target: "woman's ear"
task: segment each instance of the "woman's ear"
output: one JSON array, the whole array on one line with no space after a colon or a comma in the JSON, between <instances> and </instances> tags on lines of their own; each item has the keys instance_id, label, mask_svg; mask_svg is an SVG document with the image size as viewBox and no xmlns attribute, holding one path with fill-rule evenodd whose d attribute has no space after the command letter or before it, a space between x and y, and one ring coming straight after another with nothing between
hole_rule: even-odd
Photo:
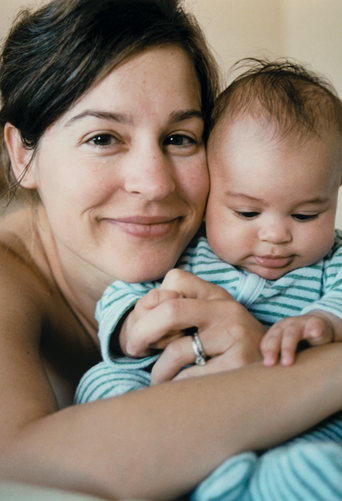
<instances>
[{"instance_id":1,"label":"woman's ear","mask_svg":"<svg viewBox=\"0 0 342 501\"><path fill-rule=\"evenodd\" d=\"M19 130L8 122L5 126L4 136L11 162L12 169L16 178L24 188L33 189L37 188L37 184L33 167L32 165L26 170L27 166L32 158L33 150L27 149L23 144Z\"/></svg>"}]
</instances>

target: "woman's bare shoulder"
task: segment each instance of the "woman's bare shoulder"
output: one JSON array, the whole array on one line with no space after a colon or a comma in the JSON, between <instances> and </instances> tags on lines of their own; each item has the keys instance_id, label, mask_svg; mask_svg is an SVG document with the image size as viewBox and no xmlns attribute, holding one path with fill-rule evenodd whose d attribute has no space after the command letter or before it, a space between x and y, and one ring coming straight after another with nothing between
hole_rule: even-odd
<instances>
[{"instance_id":1,"label":"woman's bare shoulder","mask_svg":"<svg viewBox=\"0 0 342 501\"><path fill-rule=\"evenodd\" d=\"M10 214L0 221L0 341L1 349L0 360L5 366L8 362L10 366L14 356L21 357L20 368L30 369L38 380L41 373L38 358L34 363L27 354L39 353L49 374L54 374L53 379L71 382L74 387L81 374L98 360L98 350L62 293L52 273L44 244L40 238L37 215L34 209L29 208ZM17 368L12 381L24 378ZM36 363L36 369L32 368Z\"/></svg>"},{"instance_id":2,"label":"woman's bare shoulder","mask_svg":"<svg viewBox=\"0 0 342 501\"><path fill-rule=\"evenodd\" d=\"M37 239L33 213L29 207L12 213L0 219L0 299L1 303L5 299L1 296L6 296L6 291L10 294L12 290L19 292L31 283L38 281L42 278L38 268L37 264L42 258ZM34 294L39 290L35 287ZM15 286L20 284L20 288L15 288Z\"/></svg>"},{"instance_id":3,"label":"woman's bare shoulder","mask_svg":"<svg viewBox=\"0 0 342 501\"><path fill-rule=\"evenodd\" d=\"M11 281L20 286L22 291L28 292L26 289L30 290L30 295L27 295L28 300L33 296L41 294L46 298L46 289L52 289L53 279L48 264L45 252L38 233L36 212L33 207L28 207L11 213L0 219L0 277L2 284L6 284L6 288L0 286L0 301L2 301L1 296L13 288L6 282ZM16 287L15 291L18 295L20 290Z\"/></svg>"},{"instance_id":4,"label":"woman's bare shoulder","mask_svg":"<svg viewBox=\"0 0 342 501\"><path fill-rule=\"evenodd\" d=\"M53 287L51 287L52 280L43 270L44 255L39 240L33 211L30 207L10 214L0 220L0 321L3 334L7 329L11 331L12 339L23 337L21 330L26 323L25 333L27 337L36 339L36 343L40 343L43 324L53 311L52 304Z\"/></svg>"},{"instance_id":5,"label":"woman's bare shoulder","mask_svg":"<svg viewBox=\"0 0 342 501\"><path fill-rule=\"evenodd\" d=\"M0 244L2 247L10 249L26 257L27 251L31 245L35 234L34 211L33 207L24 207L8 214L4 213L0 220Z\"/></svg>"}]
</instances>

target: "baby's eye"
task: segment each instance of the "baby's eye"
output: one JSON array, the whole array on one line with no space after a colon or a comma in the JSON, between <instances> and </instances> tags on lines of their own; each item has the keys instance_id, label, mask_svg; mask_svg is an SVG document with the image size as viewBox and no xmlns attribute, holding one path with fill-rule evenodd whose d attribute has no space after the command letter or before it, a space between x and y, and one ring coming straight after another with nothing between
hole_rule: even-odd
<instances>
[{"instance_id":1,"label":"baby's eye","mask_svg":"<svg viewBox=\"0 0 342 501\"><path fill-rule=\"evenodd\" d=\"M180 134L175 134L167 137L164 141L164 146L168 145L177 146L186 146L191 144L191 145L196 143L195 139L192 138L188 136Z\"/></svg>"},{"instance_id":2,"label":"baby's eye","mask_svg":"<svg viewBox=\"0 0 342 501\"><path fill-rule=\"evenodd\" d=\"M89 140L88 143L92 144L96 146L109 146L116 143L118 141L115 137L110 134L98 134Z\"/></svg>"},{"instance_id":3,"label":"baby's eye","mask_svg":"<svg viewBox=\"0 0 342 501\"><path fill-rule=\"evenodd\" d=\"M318 216L318 214L292 214L292 218L296 220L296 221L303 222L312 220L317 218Z\"/></svg>"},{"instance_id":4,"label":"baby's eye","mask_svg":"<svg viewBox=\"0 0 342 501\"><path fill-rule=\"evenodd\" d=\"M261 213L254 211L235 211L236 214L240 217L244 219L252 219L258 216Z\"/></svg>"}]
</instances>

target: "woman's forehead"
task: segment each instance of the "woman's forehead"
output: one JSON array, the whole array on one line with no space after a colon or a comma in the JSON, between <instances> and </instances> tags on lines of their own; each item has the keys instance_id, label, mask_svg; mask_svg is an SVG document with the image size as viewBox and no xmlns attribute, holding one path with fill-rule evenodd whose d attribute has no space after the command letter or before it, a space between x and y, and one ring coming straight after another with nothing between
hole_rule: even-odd
<instances>
[{"instance_id":1,"label":"woman's forehead","mask_svg":"<svg viewBox=\"0 0 342 501\"><path fill-rule=\"evenodd\" d=\"M193 65L186 53L177 45L147 50L127 60L114 69L98 83L81 97L61 118L59 122L63 124L71 124L86 114L99 115L103 118L107 115L114 114L117 121L126 122L133 121L135 115L140 113L144 110L150 114L156 113L177 115L187 110L201 111L201 95L199 82Z\"/></svg>"}]
</instances>

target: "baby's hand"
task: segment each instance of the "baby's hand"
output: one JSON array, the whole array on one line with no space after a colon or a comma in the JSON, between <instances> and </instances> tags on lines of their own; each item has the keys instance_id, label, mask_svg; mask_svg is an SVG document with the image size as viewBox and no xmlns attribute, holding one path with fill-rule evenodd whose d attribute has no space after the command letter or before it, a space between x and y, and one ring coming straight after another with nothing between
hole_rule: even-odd
<instances>
[{"instance_id":1,"label":"baby's hand","mask_svg":"<svg viewBox=\"0 0 342 501\"><path fill-rule=\"evenodd\" d=\"M322 311L316 311L309 314L287 318L278 322L271 327L262 339L260 347L263 357L264 365L268 366L272 366L276 364L278 360L278 356L280 353L280 360L282 365L289 366L294 363L295 353L299 342L305 340L312 346L316 346L329 343L335 341L335 324L341 324L342 321L333 315Z\"/></svg>"},{"instance_id":2,"label":"baby's hand","mask_svg":"<svg viewBox=\"0 0 342 501\"><path fill-rule=\"evenodd\" d=\"M149 344L149 348L141 352L137 353L131 346L129 340L129 334L132 330L137 322L159 305L167 300L179 298L180 294L174 291L166 290L160 288L150 290L147 294L137 301L132 311L128 315L122 325L119 336L121 349L124 354L129 356L142 357L150 355L153 350L158 349L164 349L173 340L184 335L184 332L177 330L171 331L156 341Z\"/></svg>"}]
</instances>

